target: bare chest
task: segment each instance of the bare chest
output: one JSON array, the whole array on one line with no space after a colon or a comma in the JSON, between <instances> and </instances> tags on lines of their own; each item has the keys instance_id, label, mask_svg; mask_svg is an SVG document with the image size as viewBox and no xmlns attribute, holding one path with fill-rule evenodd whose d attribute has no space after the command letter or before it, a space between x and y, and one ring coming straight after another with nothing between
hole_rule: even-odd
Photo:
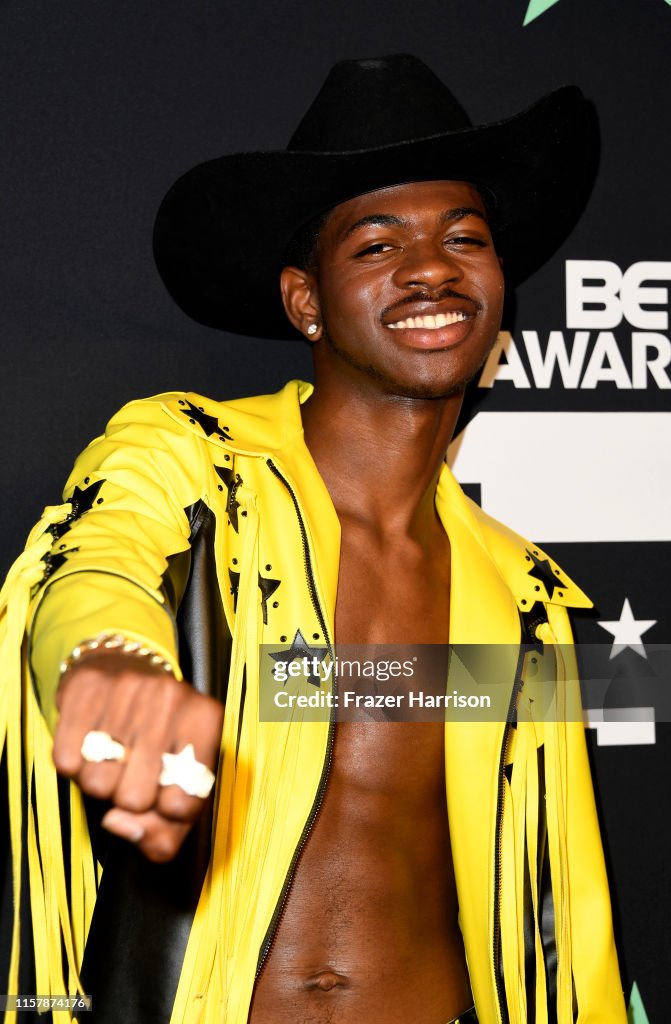
<instances>
[{"instance_id":1,"label":"bare chest","mask_svg":"<svg viewBox=\"0 0 671 1024\"><path fill-rule=\"evenodd\" d=\"M452 1018L471 1003L463 946L457 922L458 910L451 856L445 792L444 724L361 720L337 723L328 784L316 823L299 861L274 946L255 991L250 1024L304 1020L350 1024L367 1019L402 1024L410 1020L423 1024ZM385 541L359 526L342 520L342 543L335 623L336 652L362 643L370 654L370 645L447 644L449 635L450 555L448 539L441 529L422 541L387 536Z\"/></svg>"},{"instance_id":2,"label":"bare chest","mask_svg":"<svg viewBox=\"0 0 671 1024\"><path fill-rule=\"evenodd\" d=\"M302 853L271 953L256 986L250 1024L282 1024L300 1020L323 1024L357 1024L362 1020L384 1020L390 1024L426 1024L451 1019L472 1002L462 941L457 922L458 906L454 881L445 798L443 727L436 724L387 723L338 724L328 787L315 826Z\"/></svg>"},{"instance_id":3,"label":"bare chest","mask_svg":"<svg viewBox=\"0 0 671 1024\"><path fill-rule=\"evenodd\" d=\"M450 584L450 550L448 538L441 529L425 539L388 536L382 539L371 531L354 524L343 522L335 626L336 644L412 644L447 644L449 637Z\"/></svg>"}]
</instances>

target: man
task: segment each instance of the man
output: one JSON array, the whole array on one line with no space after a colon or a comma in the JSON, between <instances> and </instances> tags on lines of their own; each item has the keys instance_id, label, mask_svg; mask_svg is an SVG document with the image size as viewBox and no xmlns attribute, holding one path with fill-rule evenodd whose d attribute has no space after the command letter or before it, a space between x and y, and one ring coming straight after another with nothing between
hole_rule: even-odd
<instances>
[{"instance_id":1,"label":"man","mask_svg":"<svg viewBox=\"0 0 671 1024\"><path fill-rule=\"evenodd\" d=\"M192 170L169 192L156 221L156 255L165 282L184 310L205 323L273 337L296 331L314 345L315 387L293 382L277 395L222 404L193 395L169 395L129 405L82 455L66 488L67 504L46 512L8 586L8 649L28 621L28 657L44 716L56 730L53 753L57 769L107 806L89 808L91 838L104 871L97 900L77 787L70 792L73 861L67 910L65 872L53 839L55 782L43 766L50 745L25 672L29 780L34 770L36 811L27 809L33 927L46 929L49 948L37 957L38 980L60 992L60 927L72 971L83 957L83 989L93 995L93 1020L273 1022L444 1024L448 1021L614 1022L626 1020L612 938L606 879L580 722L535 718L530 695L539 665L550 666L557 702L576 695L566 608L590 602L545 555L469 504L443 462L467 385L483 363L501 324L504 273L515 283L557 247L576 219L590 186L595 129L578 90L561 90L505 123L474 129L442 83L419 60L401 56L336 64L285 152L226 157ZM290 661L313 650L332 658L335 644L500 645L505 711L497 722L388 722L382 726L295 714L271 723L260 714L260 644ZM20 711L15 698L8 727L12 785ZM208 766L218 771L211 820L207 814ZM519 652L521 639L535 644L533 656ZM21 843L15 802L14 849Z\"/></svg>"}]
</instances>

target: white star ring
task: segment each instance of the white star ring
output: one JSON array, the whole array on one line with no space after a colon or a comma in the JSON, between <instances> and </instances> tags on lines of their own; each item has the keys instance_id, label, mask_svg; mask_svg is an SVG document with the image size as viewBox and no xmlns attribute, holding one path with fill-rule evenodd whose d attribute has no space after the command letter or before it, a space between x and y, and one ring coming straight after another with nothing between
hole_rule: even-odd
<instances>
[{"instance_id":1,"label":"white star ring","mask_svg":"<svg viewBox=\"0 0 671 1024\"><path fill-rule=\"evenodd\" d=\"M87 733L84 738L81 749L82 756L86 761L97 763L108 761L122 761L125 755L125 747L106 732L93 730Z\"/></svg>"},{"instance_id":2,"label":"white star ring","mask_svg":"<svg viewBox=\"0 0 671 1024\"><path fill-rule=\"evenodd\" d=\"M203 799L208 796L215 781L215 775L206 765L196 760L193 744L187 744L179 754L162 753L162 762L163 766L159 780L160 786L176 785L189 795Z\"/></svg>"}]
</instances>

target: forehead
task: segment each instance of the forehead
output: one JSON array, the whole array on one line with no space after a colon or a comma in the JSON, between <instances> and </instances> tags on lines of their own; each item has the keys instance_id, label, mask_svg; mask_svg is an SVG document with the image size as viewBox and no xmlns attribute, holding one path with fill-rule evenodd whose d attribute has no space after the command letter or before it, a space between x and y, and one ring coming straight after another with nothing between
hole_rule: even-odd
<instances>
[{"instance_id":1,"label":"forehead","mask_svg":"<svg viewBox=\"0 0 671 1024\"><path fill-rule=\"evenodd\" d=\"M388 187L363 194L340 204L331 210L323 226L323 233L334 238L345 232L360 219L378 214L394 215L404 220L413 220L417 218L438 218L447 211L472 208L486 215L484 203L476 186L469 182L449 180L435 180L409 183Z\"/></svg>"}]
</instances>

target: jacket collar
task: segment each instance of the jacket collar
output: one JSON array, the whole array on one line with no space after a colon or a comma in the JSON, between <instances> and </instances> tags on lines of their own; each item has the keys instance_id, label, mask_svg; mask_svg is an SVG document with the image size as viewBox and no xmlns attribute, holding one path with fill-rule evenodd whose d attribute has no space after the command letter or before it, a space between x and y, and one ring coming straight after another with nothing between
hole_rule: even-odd
<instances>
[{"instance_id":1,"label":"jacket collar","mask_svg":"<svg viewBox=\"0 0 671 1024\"><path fill-rule=\"evenodd\" d=\"M300 481L300 501L315 506L306 510L316 532L330 535L331 547L339 534L339 523L324 484L304 442L300 406L312 395L313 385L292 379L277 393L240 399L221 403L193 393L161 395L165 411L186 428L233 454L276 459L293 483ZM566 607L589 608L593 603L546 553L488 515L465 495L446 464L439 479L436 504L452 544L455 570L461 565L465 574L477 574L484 584L484 576L489 574L489 594L498 580L513 597L519 611L528 613L538 601ZM471 635L467 625L463 622L458 634Z\"/></svg>"},{"instance_id":2,"label":"jacket collar","mask_svg":"<svg viewBox=\"0 0 671 1024\"><path fill-rule=\"evenodd\" d=\"M591 608L593 603L559 566L537 545L530 542L490 516L464 494L449 468L445 464L439 484L438 502L445 501L461 521L467 525L473 536L489 553L508 585L521 612L529 612L536 602L548 603L566 608Z\"/></svg>"},{"instance_id":3,"label":"jacket collar","mask_svg":"<svg viewBox=\"0 0 671 1024\"><path fill-rule=\"evenodd\" d=\"M218 402L194 393L173 393L159 396L165 410L171 417L199 436L205 434L210 442L235 454L254 456L270 456L303 445L303 431L300 408L313 392L312 384L292 379L278 393L250 397L226 402Z\"/></svg>"}]
</instances>

